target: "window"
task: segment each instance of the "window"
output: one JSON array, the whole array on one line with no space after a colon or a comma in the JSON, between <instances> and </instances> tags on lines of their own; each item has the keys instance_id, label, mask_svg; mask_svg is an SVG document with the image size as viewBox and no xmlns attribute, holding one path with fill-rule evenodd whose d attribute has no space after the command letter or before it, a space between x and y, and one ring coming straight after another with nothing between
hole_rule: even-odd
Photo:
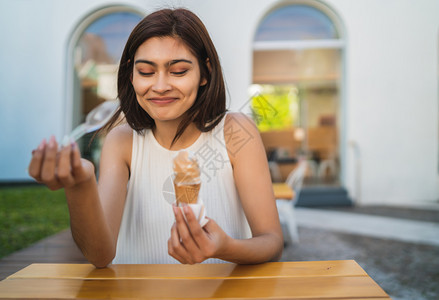
<instances>
[{"instance_id":1,"label":"window","mask_svg":"<svg viewBox=\"0 0 439 300\"><path fill-rule=\"evenodd\" d=\"M117 12L108 14L96 20L87 27L81 36L78 43L75 48L74 58L76 70L81 82L83 93L82 106L84 115L88 112L100 102L117 98L116 84L118 64L126 41L130 33L134 27L140 20L140 16L134 14L129 12Z\"/></svg>"},{"instance_id":2,"label":"window","mask_svg":"<svg viewBox=\"0 0 439 300\"><path fill-rule=\"evenodd\" d=\"M279 7L268 14L261 22L256 32L253 47L253 83L249 90L252 96L252 110L254 118L262 134L263 141L269 141L270 148L266 148L270 158L294 158L305 155L314 169L305 180L305 184L325 184L339 185L340 156L339 145L340 108L342 68L342 52L344 44L334 22L324 11L314 6L299 4ZM271 108L271 118L265 119L261 112L261 105L265 105L264 112ZM284 136L277 149L273 141L276 136ZM282 145L287 140L295 145ZM291 135L291 139L286 139L285 135ZM278 131L285 131L283 135Z\"/></svg>"},{"instance_id":3,"label":"window","mask_svg":"<svg viewBox=\"0 0 439 300\"><path fill-rule=\"evenodd\" d=\"M297 40L301 41L306 40L331 39L338 39L338 33L332 21L321 11L313 7L305 5L289 5L281 8L274 11L264 18L258 29L255 37L255 41L293 41Z\"/></svg>"},{"instance_id":4,"label":"window","mask_svg":"<svg viewBox=\"0 0 439 300\"><path fill-rule=\"evenodd\" d=\"M73 100L72 119L73 127L81 123L85 120L85 116L95 107L101 103L108 100L112 100L117 98L117 72L119 61L123 51L126 42L132 30L141 19L141 15L128 11L118 11L114 8L107 12L103 11L96 13L97 16L79 33L79 37L74 43L72 54L73 52L74 77ZM89 142L93 134L88 134L79 141L79 146L84 157L91 160L97 164L100 156L100 140L96 138L90 146Z\"/></svg>"}]
</instances>

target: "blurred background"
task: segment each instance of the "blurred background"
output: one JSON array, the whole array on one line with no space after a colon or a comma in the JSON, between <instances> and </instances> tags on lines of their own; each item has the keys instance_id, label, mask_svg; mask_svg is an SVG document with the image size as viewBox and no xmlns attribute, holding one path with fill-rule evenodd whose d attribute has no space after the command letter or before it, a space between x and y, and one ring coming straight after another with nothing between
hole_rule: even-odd
<instances>
[{"instance_id":1,"label":"blurred background","mask_svg":"<svg viewBox=\"0 0 439 300\"><path fill-rule=\"evenodd\" d=\"M311 207L323 210L329 217L335 207L350 207L357 211L430 223L437 231L439 204L439 100L438 96L439 68L439 1L435 0L296 0L214 0L210 1L192 0L169 1L151 0L120 0L116 2L103 0L0 0L0 184L3 191L0 200L16 202L23 197L23 193L11 197L11 187L21 187L32 182L26 171L32 151L42 139L54 134L59 140L85 119L86 114L99 104L117 97L116 82L118 62L125 43L133 27L148 13L164 7L187 7L198 15L205 24L217 48L224 71L228 92L228 109L250 115L258 126L266 149L274 182L284 182L301 160L307 162L300 193L295 203L299 219L299 233L306 236L314 234L302 228L301 219L307 211L299 208ZM101 139L95 139L91 144L89 135L79 140L83 156L99 164ZM4 224L0 230L2 245L13 243L4 229L11 224ZM288 251L284 259L308 259L312 257L290 255ZM437 244L432 246L428 253L439 254ZM437 270L428 277L439 279ZM351 227L362 226L353 219ZM14 208L4 205L3 213ZM29 206L23 205L23 211L29 211Z\"/></svg>"},{"instance_id":2,"label":"blurred background","mask_svg":"<svg viewBox=\"0 0 439 300\"><path fill-rule=\"evenodd\" d=\"M298 155L306 156L309 163L304 187L321 186L342 188L350 200L363 204L437 202L439 194L438 67L439 19L436 13L439 3L433 0L391 0L383 2L378 0L278 1L260 0L244 1L196 1L122 0L116 5L105 0L51 1L1 0L0 97L0 182L7 183L31 181L26 171L31 152L41 140L53 134L59 139L84 120L85 114L99 103L116 98L116 78L118 61L130 31L142 17L158 8L184 6L196 12L206 25L218 50L227 83L229 109L250 114L258 124L270 159L278 162L280 172L273 179L282 181L292 168ZM96 159L93 148L83 146L84 156Z\"/></svg>"}]
</instances>

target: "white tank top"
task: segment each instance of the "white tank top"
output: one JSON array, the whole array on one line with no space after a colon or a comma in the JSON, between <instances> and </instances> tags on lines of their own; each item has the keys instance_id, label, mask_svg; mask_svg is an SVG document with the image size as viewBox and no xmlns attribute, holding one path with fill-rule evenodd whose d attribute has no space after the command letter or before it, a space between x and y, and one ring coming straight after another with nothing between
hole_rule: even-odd
<instances>
[{"instance_id":1,"label":"white tank top","mask_svg":"<svg viewBox=\"0 0 439 300\"><path fill-rule=\"evenodd\" d=\"M161 146L155 138L151 130L145 130L145 135L140 135L133 131L133 137L131 171L126 201L118 237L116 255L112 263L119 264L144 264L177 263L179 262L168 254L167 242L170 236L170 230L175 220L171 204L175 201L173 185L171 178L173 172L172 161L178 151L171 151ZM200 196L203 200L207 216L216 221L223 230L230 236L237 239L246 239L251 237L251 232L239 199L234 180L232 168L225 145L224 128L225 116L220 123L210 132L202 133L198 139L187 149L196 155L201 169L201 181ZM225 261L217 259L207 259L207 263L217 263Z\"/></svg>"}]
</instances>

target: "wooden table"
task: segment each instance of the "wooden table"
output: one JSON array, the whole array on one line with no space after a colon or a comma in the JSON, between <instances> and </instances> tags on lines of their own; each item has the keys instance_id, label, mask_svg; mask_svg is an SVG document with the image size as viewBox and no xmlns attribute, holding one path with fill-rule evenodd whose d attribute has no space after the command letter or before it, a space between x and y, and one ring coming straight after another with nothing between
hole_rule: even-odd
<instances>
[{"instance_id":1,"label":"wooden table","mask_svg":"<svg viewBox=\"0 0 439 300\"><path fill-rule=\"evenodd\" d=\"M215 264L181 265L113 265L103 269L95 269L91 264L33 264L19 271L0 282L0 298L31 298L36 299L61 298L65 299L84 298L188 299L346 299L390 299L388 295L378 286L354 260L341 260L339 261L290 262L267 263L258 265Z\"/></svg>"},{"instance_id":2,"label":"wooden table","mask_svg":"<svg viewBox=\"0 0 439 300\"><path fill-rule=\"evenodd\" d=\"M272 183L274 194L276 199L293 199L294 195L294 191L292 189L288 184L284 183Z\"/></svg>"}]
</instances>

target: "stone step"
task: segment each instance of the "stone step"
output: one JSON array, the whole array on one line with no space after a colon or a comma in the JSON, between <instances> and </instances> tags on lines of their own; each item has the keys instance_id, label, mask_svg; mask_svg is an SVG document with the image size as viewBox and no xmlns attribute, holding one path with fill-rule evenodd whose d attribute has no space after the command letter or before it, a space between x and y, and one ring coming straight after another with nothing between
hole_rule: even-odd
<instances>
[{"instance_id":1,"label":"stone step","mask_svg":"<svg viewBox=\"0 0 439 300\"><path fill-rule=\"evenodd\" d=\"M314 187L303 187L299 196L296 206L303 207L308 207L331 206L352 206L353 204L352 200L349 197L346 189L342 187L335 187L319 186Z\"/></svg>"}]
</instances>

